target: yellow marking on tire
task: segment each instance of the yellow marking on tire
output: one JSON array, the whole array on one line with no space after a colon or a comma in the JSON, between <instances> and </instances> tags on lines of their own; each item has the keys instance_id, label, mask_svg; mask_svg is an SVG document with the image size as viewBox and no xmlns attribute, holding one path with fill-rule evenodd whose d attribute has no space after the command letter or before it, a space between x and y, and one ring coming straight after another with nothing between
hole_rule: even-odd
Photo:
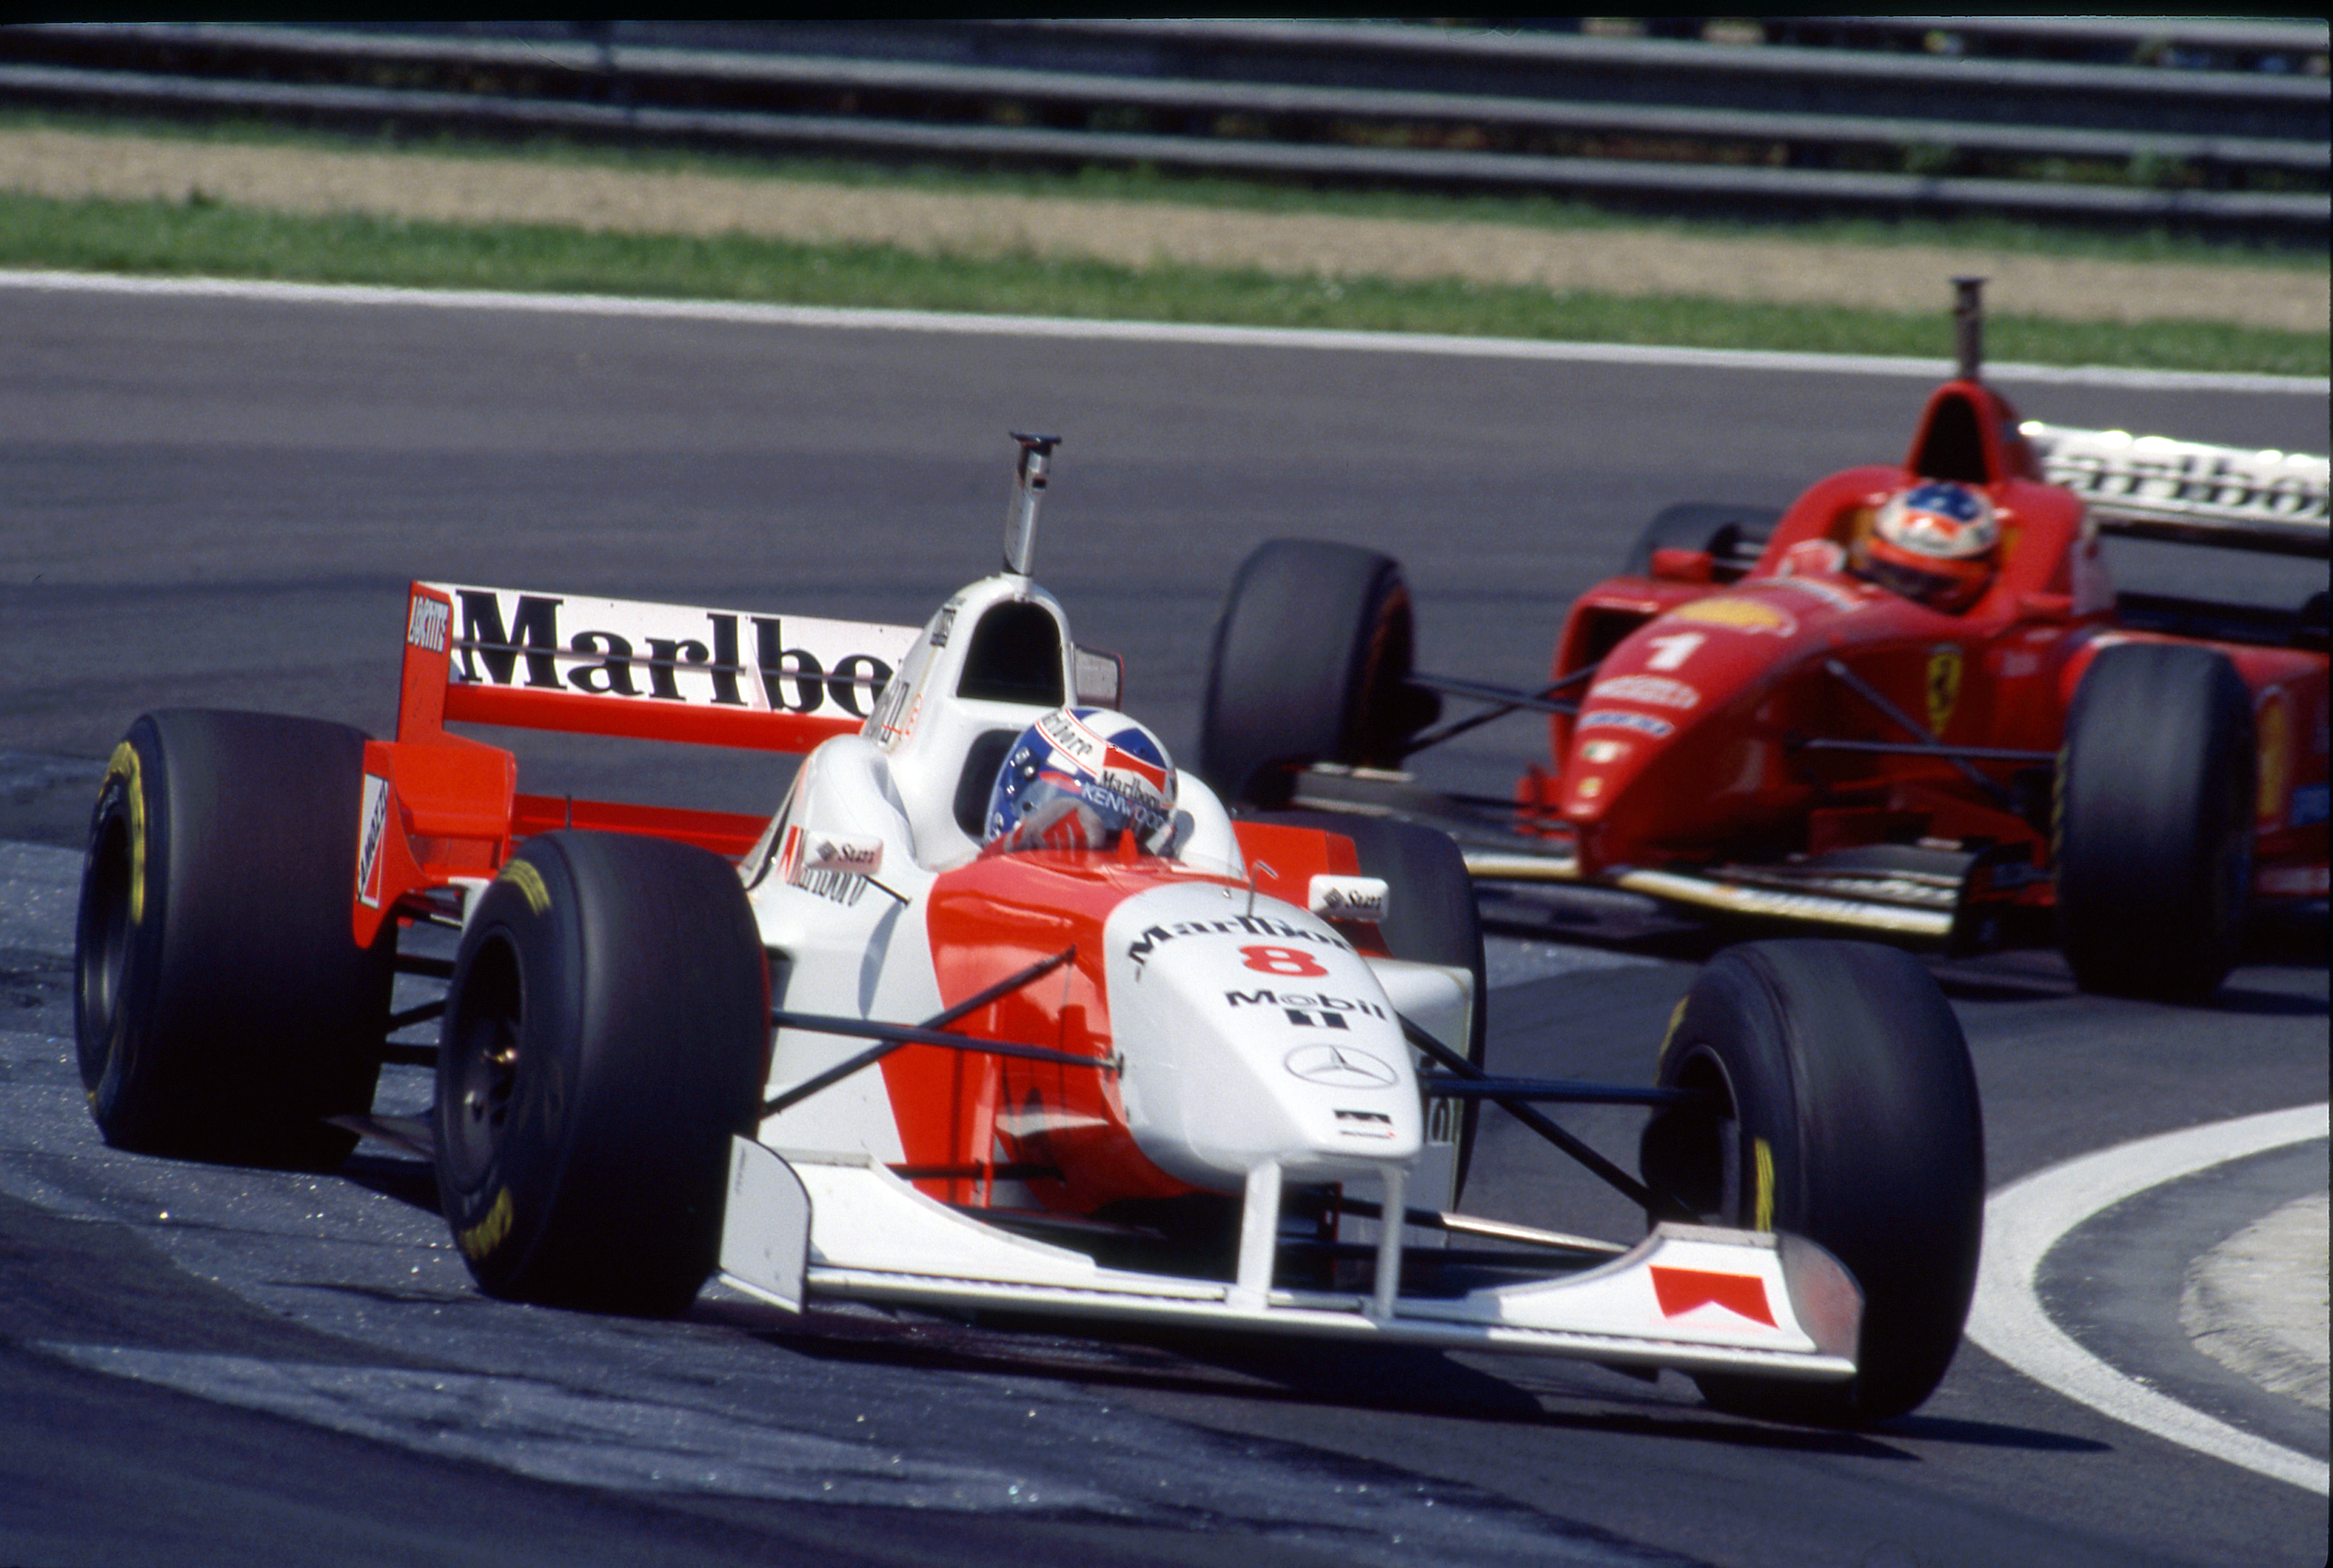
<instances>
[{"instance_id":1,"label":"yellow marking on tire","mask_svg":"<svg viewBox=\"0 0 2333 1568\"><path fill-rule=\"evenodd\" d=\"M1774 1168L1771 1146L1766 1139L1760 1137L1754 1140L1753 1154L1754 1172L1754 1201L1751 1230L1770 1233L1774 1229L1773 1212Z\"/></svg>"},{"instance_id":2,"label":"yellow marking on tire","mask_svg":"<svg viewBox=\"0 0 2333 1568\"><path fill-rule=\"evenodd\" d=\"M539 917L546 913L552 902L547 888L539 873L530 862L515 860L504 868L503 875L521 890L533 913Z\"/></svg>"},{"instance_id":3,"label":"yellow marking on tire","mask_svg":"<svg viewBox=\"0 0 2333 1568\"><path fill-rule=\"evenodd\" d=\"M1656 1063L1666 1064L1670 1050L1685 1015L1687 998L1681 997L1673 1008L1656 1053Z\"/></svg>"},{"instance_id":4,"label":"yellow marking on tire","mask_svg":"<svg viewBox=\"0 0 2333 1568\"><path fill-rule=\"evenodd\" d=\"M483 1259L496 1248L511 1229L514 1216L510 1193L506 1187L499 1190L485 1217L477 1224L461 1232L457 1237L457 1244L466 1255L473 1259Z\"/></svg>"},{"instance_id":5,"label":"yellow marking on tire","mask_svg":"<svg viewBox=\"0 0 2333 1568\"><path fill-rule=\"evenodd\" d=\"M105 782L108 786L117 774L126 779L125 792L130 813L130 832L131 848L130 912L132 924L142 923L146 875L146 842L141 768L136 749L127 739L118 744L109 763Z\"/></svg>"}]
</instances>

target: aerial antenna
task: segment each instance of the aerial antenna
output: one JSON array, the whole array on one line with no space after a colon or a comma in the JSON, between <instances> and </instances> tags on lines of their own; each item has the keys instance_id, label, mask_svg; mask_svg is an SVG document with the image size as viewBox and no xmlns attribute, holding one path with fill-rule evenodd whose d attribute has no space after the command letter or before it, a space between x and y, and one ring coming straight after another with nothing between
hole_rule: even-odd
<instances>
[{"instance_id":1,"label":"aerial antenna","mask_svg":"<svg viewBox=\"0 0 2333 1568\"><path fill-rule=\"evenodd\" d=\"M1006 572L1022 577L1032 575L1037 509L1046 486L1051 456L1061 438L1055 436L1011 433L1021 447L1013 493L1009 505L1003 539L1003 568Z\"/></svg>"},{"instance_id":2,"label":"aerial antenna","mask_svg":"<svg viewBox=\"0 0 2333 1568\"><path fill-rule=\"evenodd\" d=\"M1959 378L1967 381L1980 379L1983 358L1983 312L1982 291L1986 279L1980 276L1962 276L1952 279L1955 289L1954 318L1955 322Z\"/></svg>"}]
</instances>

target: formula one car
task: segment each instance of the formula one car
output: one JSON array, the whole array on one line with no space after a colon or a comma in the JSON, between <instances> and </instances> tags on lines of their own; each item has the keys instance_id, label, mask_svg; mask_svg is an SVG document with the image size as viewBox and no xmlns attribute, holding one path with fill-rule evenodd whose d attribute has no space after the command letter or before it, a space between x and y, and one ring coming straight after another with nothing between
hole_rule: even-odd
<instances>
[{"instance_id":1,"label":"formula one car","mask_svg":"<svg viewBox=\"0 0 2333 1568\"><path fill-rule=\"evenodd\" d=\"M1646 1088L1496 1077L1484 1068L1483 940L1466 871L1446 838L1410 824L1232 819L1117 703L1119 665L1073 642L1061 606L1029 578L1034 517L1053 441L1024 437L1003 571L957 592L919 630L417 582L410 589L397 740L305 718L182 709L141 717L115 753L94 814L79 920L80 1063L96 1123L120 1148L219 1159L329 1168L370 1134L432 1159L445 1218L480 1285L519 1300L648 1313L683 1310L711 1275L782 1308L825 1298L1561 1355L1690 1373L1727 1409L1824 1422L1878 1419L1918 1404L1953 1356L1973 1284L1983 1190L1979 1105L1959 1027L1925 969L1887 948L1811 941L1743 948L1708 968L1679 1005ZM512 754L446 729L456 720L807 752L772 819L520 794ZM1501 1104L1643 1207L1649 1233L1609 1241L1457 1213L1478 1106ZM1637 1175L1586 1145L1538 1108L1562 1101L1648 1107ZM429 1118L373 1114L382 1063L435 1063ZM390 1012L397 972L445 982L444 999ZM422 927L459 933L451 959L418 951ZM436 1045L395 1038L435 1018Z\"/></svg>"},{"instance_id":2,"label":"formula one car","mask_svg":"<svg viewBox=\"0 0 2333 1568\"><path fill-rule=\"evenodd\" d=\"M1235 805L1300 805L1429 821L1453 832L1485 890L1588 884L1649 895L1667 908L1845 928L1965 949L2054 935L2084 988L2175 1000L2208 996L2232 966L2252 900L2323 899L2328 889L2327 596L2320 567L2298 612L2115 591L2106 574L2101 532L2319 558L2328 555L2327 459L2027 424L1981 375L1977 280L1962 280L1960 375L1933 392L1903 462L1857 467L1821 479L1782 512L1688 503L1654 519L1620 574L1586 592L1568 612L1546 686L1522 692L1414 670L1411 602L1397 563L1350 544L1282 539L1255 551L1236 576L1216 630L1197 767ZM1515 710L1548 715L1552 761L1526 768L1512 799L1423 790L1403 765L1421 749ZM1436 729L1444 696L1486 706Z\"/></svg>"}]
</instances>

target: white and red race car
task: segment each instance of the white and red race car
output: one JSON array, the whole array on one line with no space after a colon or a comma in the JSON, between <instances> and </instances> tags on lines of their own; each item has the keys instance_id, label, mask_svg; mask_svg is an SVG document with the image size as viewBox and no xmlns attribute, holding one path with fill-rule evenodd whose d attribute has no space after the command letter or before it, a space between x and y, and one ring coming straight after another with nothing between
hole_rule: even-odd
<instances>
[{"instance_id":1,"label":"white and red race car","mask_svg":"<svg viewBox=\"0 0 2333 1568\"><path fill-rule=\"evenodd\" d=\"M965 587L920 630L415 582L394 742L315 719L187 709L142 716L116 750L92 821L78 930L78 1045L93 1117L117 1147L209 1159L329 1168L370 1133L433 1159L445 1217L476 1280L494 1294L594 1309L675 1313L713 1276L788 1310L821 1297L1579 1357L1619 1367L1681 1369L1728 1409L1822 1422L1885 1419L1925 1398L1956 1349L1974 1277L1983 1190L1979 1105L1961 1031L1926 971L1893 950L1815 940L1749 946L1720 956L1677 1007L1650 1087L1496 1078L1484 1070L1483 942L1464 863L1448 839L1402 822L1234 820L1202 782L1159 774L1173 832L1071 848L989 836L989 797L1015 739L1072 707L1106 729L1119 686L1117 660L1077 647L1061 607L1028 573L1052 440L1022 437L1002 572ZM512 754L446 728L456 721L807 753L773 818L523 794ZM1647 1232L1607 1242L1458 1212L1476 1107L1503 1106L1646 1209ZM1647 1107L1637 1174L1588 1147L1538 1108L1564 1101ZM383 1063L435 1063L429 1118L373 1115ZM444 1000L392 1012L398 972L444 980ZM451 960L414 952L422 926L459 931ZM438 1018L435 1047L393 1038Z\"/></svg>"}]
</instances>

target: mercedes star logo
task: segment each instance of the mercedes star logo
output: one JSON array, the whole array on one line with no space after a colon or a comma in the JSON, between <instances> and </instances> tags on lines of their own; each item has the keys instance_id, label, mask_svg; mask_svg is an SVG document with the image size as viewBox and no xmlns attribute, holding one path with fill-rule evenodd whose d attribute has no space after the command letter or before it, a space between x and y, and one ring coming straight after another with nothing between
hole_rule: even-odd
<instances>
[{"instance_id":1,"label":"mercedes star logo","mask_svg":"<svg viewBox=\"0 0 2333 1568\"><path fill-rule=\"evenodd\" d=\"M1294 1075L1308 1082L1338 1088L1382 1088L1394 1086L1399 1079L1397 1071L1378 1057L1354 1049L1328 1044L1299 1046L1284 1059L1286 1067Z\"/></svg>"}]
</instances>

